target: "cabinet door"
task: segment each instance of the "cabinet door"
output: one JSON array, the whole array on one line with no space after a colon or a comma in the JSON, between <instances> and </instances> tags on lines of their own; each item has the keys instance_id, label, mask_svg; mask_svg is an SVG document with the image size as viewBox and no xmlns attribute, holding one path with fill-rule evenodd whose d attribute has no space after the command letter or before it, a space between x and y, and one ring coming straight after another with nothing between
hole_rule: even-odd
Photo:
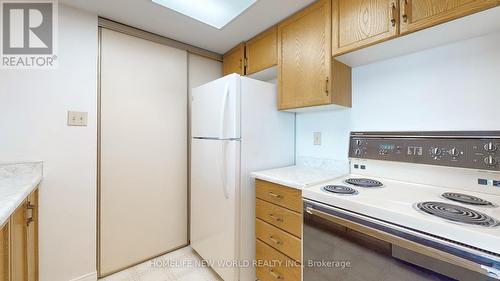
<instances>
[{"instance_id":1,"label":"cabinet door","mask_svg":"<svg viewBox=\"0 0 500 281\"><path fill-rule=\"evenodd\" d=\"M333 0L332 11L332 39L333 55L339 55L387 40L397 36L399 27L398 20L398 0Z\"/></svg>"},{"instance_id":2,"label":"cabinet door","mask_svg":"<svg viewBox=\"0 0 500 281\"><path fill-rule=\"evenodd\" d=\"M10 255L9 248L10 250L9 243L9 223L7 222L0 230L0 281L8 281L9 279L9 270L10 262L9 264Z\"/></svg>"},{"instance_id":3,"label":"cabinet door","mask_svg":"<svg viewBox=\"0 0 500 281\"><path fill-rule=\"evenodd\" d=\"M245 45L246 44L242 43L237 46L228 52L223 56L223 74L226 75L233 73L236 73L241 75L245 75L244 59L245 57Z\"/></svg>"},{"instance_id":4,"label":"cabinet door","mask_svg":"<svg viewBox=\"0 0 500 281\"><path fill-rule=\"evenodd\" d=\"M275 26L262 33L250 40L246 44L246 55L247 63L246 74L251 74L265 69L277 64L277 27Z\"/></svg>"},{"instance_id":5,"label":"cabinet door","mask_svg":"<svg viewBox=\"0 0 500 281\"><path fill-rule=\"evenodd\" d=\"M27 246L27 267L28 281L38 281L38 190L36 190L28 197L27 208Z\"/></svg>"},{"instance_id":6,"label":"cabinet door","mask_svg":"<svg viewBox=\"0 0 500 281\"><path fill-rule=\"evenodd\" d=\"M27 250L27 241L26 237L27 233L26 208L27 204L25 200L18 208L11 217L10 222L11 231L10 235L11 239L11 275L12 281L24 281L28 280Z\"/></svg>"},{"instance_id":7,"label":"cabinet door","mask_svg":"<svg viewBox=\"0 0 500 281\"><path fill-rule=\"evenodd\" d=\"M328 104L332 101L329 94L331 67L331 0L320 0L298 13L288 18L278 26L278 72L279 110L318 105Z\"/></svg>"},{"instance_id":8,"label":"cabinet door","mask_svg":"<svg viewBox=\"0 0 500 281\"><path fill-rule=\"evenodd\" d=\"M416 31L433 26L477 12L496 6L498 4L497 0L400 0L401 18L401 33L404 34Z\"/></svg>"}]
</instances>

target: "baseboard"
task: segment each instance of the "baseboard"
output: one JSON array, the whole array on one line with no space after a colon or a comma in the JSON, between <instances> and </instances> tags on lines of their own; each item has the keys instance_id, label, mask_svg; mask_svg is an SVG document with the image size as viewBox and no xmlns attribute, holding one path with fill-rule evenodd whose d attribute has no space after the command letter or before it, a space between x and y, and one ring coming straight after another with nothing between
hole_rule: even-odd
<instances>
[{"instance_id":1,"label":"baseboard","mask_svg":"<svg viewBox=\"0 0 500 281\"><path fill-rule=\"evenodd\" d=\"M76 278L69 281L97 281L97 272L93 272Z\"/></svg>"}]
</instances>

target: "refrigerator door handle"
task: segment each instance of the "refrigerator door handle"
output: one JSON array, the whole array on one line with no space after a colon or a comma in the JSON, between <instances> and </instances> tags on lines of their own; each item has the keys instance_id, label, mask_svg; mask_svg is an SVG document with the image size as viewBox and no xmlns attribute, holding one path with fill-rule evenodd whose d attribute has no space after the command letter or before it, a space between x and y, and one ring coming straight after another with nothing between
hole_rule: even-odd
<instances>
[{"instance_id":1,"label":"refrigerator door handle","mask_svg":"<svg viewBox=\"0 0 500 281\"><path fill-rule=\"evenodd\" d=\"M228 141L223 140L221 145L222 161L222 166L221 170L222 174L222 187L225 199L229 199L229 194L227 187L227 161L227 147Z\"/></svg>"},{"instance_id":2,"label":"refrigerator door handle","mask_svg":"<svg viewBox=\"0 0 500 281\"><path fill-rule=\"evenodd\" d=\"M223 101L222 105L222 109L220 113L220 138L223 139L225 138L225 125L227 101L229 97L229 83L226 83L224 91Z\"/></svg>"}]
</instances>

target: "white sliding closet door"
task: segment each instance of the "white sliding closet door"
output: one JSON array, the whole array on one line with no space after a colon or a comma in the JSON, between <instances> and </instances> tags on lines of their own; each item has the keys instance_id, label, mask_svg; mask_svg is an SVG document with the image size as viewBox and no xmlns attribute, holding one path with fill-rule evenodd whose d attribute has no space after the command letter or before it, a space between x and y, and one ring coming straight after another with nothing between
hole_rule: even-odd
<instances>
[{"instance_id":1,"label":"white sliding closet door","mask_svg":"<svg viewBox=\"0 0 500 281\"><path fill-rule=\"evenodd\" d=\"M105 29L102 29L101 52L101 120L100 135L101 139L100 208L99 234L100 238L100 275L104 276L182 246L188 244L187 187L187 52Z\"/></svg>"}]
</instances>

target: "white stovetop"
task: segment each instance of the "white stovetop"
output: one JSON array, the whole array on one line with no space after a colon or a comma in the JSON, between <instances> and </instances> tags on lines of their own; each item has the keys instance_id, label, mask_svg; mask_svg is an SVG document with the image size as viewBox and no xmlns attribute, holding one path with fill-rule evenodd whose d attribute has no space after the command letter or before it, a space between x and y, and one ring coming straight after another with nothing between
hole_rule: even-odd
<instances>
[{"instance_id":1,"label":"white stovetop","mask_svg":"<svg viewBox=\"0 0 500 281\"><path fill-rule=\"evenodd\" d=\"M330 181L303 189L303 197L329 205L407 227L415 229L500 254L500 227L485 227L464 225L447 221L443 219L418 211L415 207L415 203L426 201L434 201L454 204L478 211L500 220L500 207L495 208L487 207L479 207L463 204L442 198L441 194L445 192L458 192L478 197L500 205L500 196L426 185L408 183L394 180L390 180L373 177L368 177L380 181L384 184L384 188L365 188L352 186L344 183L345 179L352 177L367 177L356 175L347 175ZM349 186L354 188L360 193L356 195L340 195L328 193L321 188L328 184L333 184Z\"/></svg>"},{"instance_id":2,"label":"white stovetop","mask_svg":"<svg viewBox=\"0 0 500 281\"><path fill-rule=\"evenodd\" d=\"M255 172L251 173L252 177L262 180L286 186L298 189L303 189L309 186L321 183L347 174L348 165L345 169L335 169L337 170L329 169L316 168L300 165L296 166L291 166L274 169Z\"/></svg>"},{"instance_id":3,"label":"white stovetop","mask_svg":"<svg viewBox=\"0 0 500 281\"><path fill-rule=\"evenodd\" d=\"M42 178L42 162L36 162L32 163L6 163L4 164L0 163L0 227L8 220L10 216L23 201L35 188L40 182Z\"/></svg>"}]
</instances>

